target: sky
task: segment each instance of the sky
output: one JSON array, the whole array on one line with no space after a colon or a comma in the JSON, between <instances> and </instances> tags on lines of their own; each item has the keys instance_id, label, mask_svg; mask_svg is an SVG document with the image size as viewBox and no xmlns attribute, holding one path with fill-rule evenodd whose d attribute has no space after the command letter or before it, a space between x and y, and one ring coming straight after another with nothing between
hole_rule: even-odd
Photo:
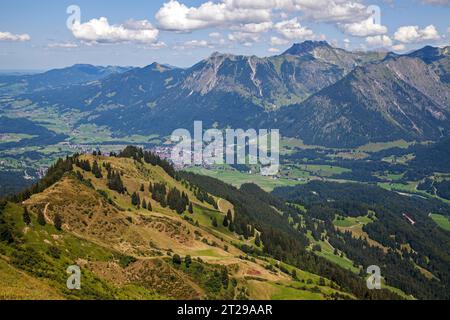
<instances>
[{"instance_id":1,"label":"sky","mask_svg":"<svg viewBox=\"0 0 450 320\"><path fill-rule=\"evenodd\" d=\"M130 0L126 1L88 0L39 0L0 0L0 70L45 70L64 67L79 63L100 65L143 66L156 62L182 67L188 67L216 52L262 56L280 54L294 43L310 40L327 40L331 45L351 50L387 50L403 53L428 45L443 46L450 44L450 0L241 0Z\"/></svg>"}]
</instances>

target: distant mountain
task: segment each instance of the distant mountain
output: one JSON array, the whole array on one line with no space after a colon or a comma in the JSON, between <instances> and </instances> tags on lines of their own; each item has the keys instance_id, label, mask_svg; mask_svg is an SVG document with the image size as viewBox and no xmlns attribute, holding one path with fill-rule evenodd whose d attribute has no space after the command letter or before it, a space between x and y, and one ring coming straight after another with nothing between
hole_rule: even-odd
<instances>
[{"instance_id":1,"label":"distant mountain","mask_svg":"<svg viewBox=\"0 0 450 320\"><path fill-rule=\"evenodd\" d=\"M355 68L351 73L339 81L316 94L303 103L285 108L275 115L274 122L282 124L286 135L300 137L308 143L332 146L355 146L374 141L386 141L399 139L414 140L437 140L450 129L450 87L448 82L444 81L449 76L446 67L450 61L448 55L436 55L436 50L425 49L406 56L390 56L383 61Z\"/></svg>"},{"instance_id":2,"label":"distant mountain","mask_svg":"<svg viewBox=\"0 0 450 320\"><path fill-rule=\"evenodd\" d=\"M450 83L450 46L442 48L438 48L427 46L422 49L415 51L408 56L418 58L422 60L426 63L432 66L432 67L440 77L442 82Z\"/></svg>"},{"instance_id":3,"label":"distant mountain","mask_svg":"<svg viewBox=\"0 0 450 320\"><path fill-rule=\"evenodd\" d=\"M32 92L46 90L66 86L79 84L91 81L99 80L113 74L120 73L130 70L130 67L119 67L113 66L103 67L84 64L78 64L67 68L50 70L50 71L44 73L27 75L22 75L0 76L0 93L19 92Z\"/></svg>"},{"instance_id":4,"label":"distant mountain","mask_svg":"<svg viewBox=\"0 0 450 320\"><path fill-rule=\"evenodd\" d=\"M190 126L194 120L203 120L206 125L216 125L223 128L229 125L246 127L252 124L267 112L273 111L294 103L300 103L312 95L342 79L356 66L385 58L385 54L371 53L353 53L331 47L327 42L307 42L294 45L291 50L281 55L266 58L250 57L216 53L188 69L173 68L155 63L147 67L133 69L123 73L117 73L95 82L82 84L69 87L42 91L21 97L43 106L53 105L62 109L73 108L91 112L89 120L97 124L106 125L119 132L132 130L137 133L170 133L174 128Z\"/></svg>"},{"instance_id":5,"label":"distant mountain","mask_svg":"<svg viewBox=\"0 0 450 320\"><path fill-rule=\"evenodd\" d=\"M369 62L379 61L385 58L390 53L380 52L350 52L340 48L333 47L325 41L304 41L306 42L294 44L293 46L283 53L283 55L290 55L298 57L308 58L312 60L315 60L338 66L339 68L344 69L346 73L352 71L355 67L363 65Z\"/></svg>"},{"instance_id":6,"label":"distant mountain","mask_svg":"<svg viewBox=\"0 0 450 320\"><path fill-rule=\"evenodd\" d=\"M333 47L326 42L307 41L293 46L281 55L265 58L216 53L188 69L181 69L155 63L144 68L114 71L110 70L84 72L85 77L103 78L69 86L37 91L15 98L42 107L52 106L62 111L77 109L87 114L79 123L93 123L111 128L117 135L130 133L167 135L177 128L190 128L194 120L202 120L207 127L268 127L281 128L284 135L301 138L308 143L341 147L351 147L374 141L388 141L394 139L419 140L434 140L446 133L449 127L450 89L450 63L448 48L437 48L427 47L407 55L375 52L351 52Z\"/></svg>"}]
</instances>

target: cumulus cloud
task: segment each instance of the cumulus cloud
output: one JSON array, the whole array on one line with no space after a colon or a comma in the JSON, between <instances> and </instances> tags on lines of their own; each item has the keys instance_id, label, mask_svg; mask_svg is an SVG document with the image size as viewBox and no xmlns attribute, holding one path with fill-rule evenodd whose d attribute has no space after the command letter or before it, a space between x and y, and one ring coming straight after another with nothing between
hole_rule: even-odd
<instances>
[{"instance_id":1,"label":"cumulus cloud","mask_svg":"<svg viewBox=\"0 0 450 320\"><path fill-rule=\"evenodd\" d=\"M31 37L27 34L13 34L9 32L0 32L0 41L22 42L23 42L31 40Z\"/></svg>"},{"instance_id":2,"label":"cumulus cloud","mask_svg":"<svg viewBox=\"0 0 450 320\"><path fill-rule=\"evenodd\" d=\"M146 20L142 20L138 21L134 20L130 20L123 24L119 25L110 25L106 17L102 17L98 19L93 19L85 23L75 22L72 27L72 32L75 38L90 43L119 43L132 42L148 44L155 43L157 42L159 31L153 27L151 23Z\"/></svg>"},{"instance_id":3,"label":"cumulus cloud","mask_svg":"<svg viewBox=\"0 0 450 320\"><path fill-rule=\"evenodd\" d=\"M233 1L228 1L216 3L209 1L204 3L198 7L189 7L175 0L171 0L163 5L158 11L155 16L161 28L166 30L177 31L189 31L211 27L222 26L227 26L235 24L242 24L267 22L271 20L271 10L256 8L245 8L233 5Z\"/></svg>"},{"instance_id":4,"label":"cumulus cloud","mask_svg":"<svg viewBox=\"0 0 450 320\"><path fill-rule=\"evenodd\" d=\"M268 52L273 53L278 53L281 51L279 49L275 48L270 48L269 47Z\"/></svg>"},{"instance_id":5,"label":"cumulus cloud","mask_svg":"<svg viewBox=\"0 0 450 320\"><path fill-rule=\"evenodd\" d=\"M238 42L244 45L245 46L250 46L254 43L260 41L260 37L259 34L246 32L234 32L228 35L228 39L231 41Z\"/></svg>"},{"instance_id":6,"label":"cumulus cloud","mask_svg":"<svg viewBox=\"0 0 450 320\"><path fill-rule=\"evenodd\" d=\"M380 35L386 34L388 31L387 27L380 24L374 23L374 18L371 18L358 22L347 24L340 25L341 29L347 34L354 36L360 37L364 37Z\"/></svg>"},{"instance_id":7,"label":"cumulus cloud","mask_svg":"<svg viewBox=\"0 0 450 320\"><path fill-rule=\"evenodd\" d=\"M392 45L392 41L389 36L383 35L377 35L379 36L375 36L367 37L366 40L367 44L372 47L391 47Z\"/></svg>"},{"instance_id":8,"label":"cumulus cloud","mask_svg":"<svg viewBox=\"0 0 450 320\"><path fill-rule=\"evenodd\" d=\"M232 28L243 32L250 33L261 33L266 32L272 29L273 27L273 23L271 22L265 22L261 23L255 23L243 24Z\"/></svg>"},{"instance_id":9,"label":"cumulus cloud","mask_svg":"<svg viewBox=\"0 0 450 320\"><path fill-rule=\"evenodd\" d=\"M278 46L285 45L289 43L289 40L284 39L274 36L270 38L270 41L271 45Z\"/></svg>"},{"instance_id":10,"label":"cumulus cloud","mask_svg":"<svg viewBox=\"0 0 450 320\"><path fill-rule=\"evenodd\" d=\"M419 28L419 26L402 26L396 31L394 35L394 39L402 43L415 43L419 42L436 40L440 39L440 36L434 25L430 25L422 29Z\"/></svg>"},{"instance_id":11,"label":"cumulus cloud","mask_svg":"<svg viewBox=\"0 0 450 320\"><path fill-rule=\"evenodd\" d=\"M367 18L371 15L367 12L367 7L358 0L353 1L349 0L318 0L314 1L310 0L294 0L297 4L297 9L305 14L305 17L316 22L325 22L348 23L359 22Z\"/></svg>"},{"instance_id":12,"label":"cumulus cloud","mask_svg":"<svg viewBox=\"0 0 450 320\"><path fill-rule=\"evenodd\" d=\"M208 1L196 7L189 7L177 0L171 0L168 2L164 3L155 16L161 28L166 30L186 32L211 27L227 27L239 25L252 25L261 27L268 26L260 24L273 22L273 18L275 14L287 17L293 13L302 13L305 19L317 22L342 23L350 24L363 21L370 16L365 5L362 4L360 0L260 0L256 1L252 0L219 0L218 2Z\"/></svg>"},{"instance_id":13,"label":"cumulus cloud","mask_svg":"<svg viewBox=\"0 0 450 320\"><path fill-rule=\"evenodd\" d=\"M280 34L286 39L291 40L299 40L312 39L316 37L313 31L307 28L302 26L299 22L297 18L289 20L280 22L275 25L275 30Z\"/></svg>"}]
</instances>

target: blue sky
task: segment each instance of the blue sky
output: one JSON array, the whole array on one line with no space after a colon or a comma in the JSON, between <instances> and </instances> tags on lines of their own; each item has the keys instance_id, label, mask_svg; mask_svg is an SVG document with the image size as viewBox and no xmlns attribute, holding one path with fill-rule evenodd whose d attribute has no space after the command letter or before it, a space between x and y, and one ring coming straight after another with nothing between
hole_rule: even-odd
<instances>
[{"instance_id":1,"label":"blue sky","mask_svg":"<svg viewBox=\"0 0 450 320\"><path fill-rule=\"evenodd\" d=\"M350 0L214 0L131 0L127 1L85 0L42 0L38 1L22 0L7 1L0 0L0 69L47 69L81 63L89 63L99 65L121 65L144 66L155 61L185 67L195 63L216 51L250 55L266 56L278 54L296 42L307 40L326 40L336 46L350 49L369 50L381 49L405 52L428 44L441 46L450 44L450 0L384 0L380 1ZM65 24L70 15L65 12L71 4L80 7L81 19L75 21L70 30ZM373 10L367 10L370 5L378 6L380 14L372 14Z\"/></svg>"}]
</instances>

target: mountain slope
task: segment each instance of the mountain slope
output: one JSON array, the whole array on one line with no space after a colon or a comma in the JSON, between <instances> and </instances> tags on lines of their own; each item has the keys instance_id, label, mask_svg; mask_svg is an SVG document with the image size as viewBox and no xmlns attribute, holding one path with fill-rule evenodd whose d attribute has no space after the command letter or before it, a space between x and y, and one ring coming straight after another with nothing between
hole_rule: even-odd
<instances>
[{"instance_id":1,"label":"mountain slope","mask_svg":"<svg viewBox=\"0 0 450 320\"><path fill-rule=\"evenodd\" d=\"M177 128L191 128L194 120L204 121L204 127L232 128L279 128L285 136L300 138L311 144L338 147L352 147L374 142L397 140L435 140L446 134L450 124L449 116L450 100L450 60L448 48L437 48L427 47L407 55L401 55L371 52L350 52L331 46L327 43L308 41L294 46L281 55L264 58L231 55L216 53L188 69L173 68L155 63L147 67L133 69L123 73L116 73L97 81L23 95L4 101L2 108L49 108L65 113L75 110L83 112L75 126L90 124L107 127L118 136L133 134L167 136Z\"/></svg>"},{"instance_id":2,"label":"mountain slope","mask_svg":"<svg viewBox=\"0 0 450 320\"><path fill-rule=\"evenodd\" d=\"M175 128L191 126L194 119L202 120L209 126L216 125L220 127L235 126L247 127L256 122L268 111L277 110L284 106L303 101L315 93L341 79L356 66L382 59L384 55L371 53L352 53L332 47L325 42L315 42L308 45L294 45L292 51L278 56L262 58L215 53L210 57L185 70L154 64L142 69L138 68L122 74L117 74L99 81L57 90L49 90L29 95L24 95L19 98L42 107L52 106L61 110L76 109L89 112L89 116L81 122L108 126L119 132L128 132L131 128L134 133L147 134L153 133L170 134ZM147 123L155 123L150 128Z\"/></svg>"},{"instance_id":3,"label":"mountain slope","mask_svg":"<svg viewBox=\"0 0 450 320\"><path fill-rule=\"evenodd\" d=\"M331 146L342 146L351 147L371 142L401 139L410 140L437 140L449 127L450 95L450 88L448 84L441 81L433 66L428 65L421 59L403 56L404 57L391 57L380 63L375 63L362 67L358 67L342 80L316 94L302 104L286 108L277 115L277 123L287 124L284 133L289 136L297 136L303 138L307 143Z\"/></svg>"},{"instance_id":4,"label":"mountain slope","mask_svg":"<svg viewBox=\"0 0 450 320\"><path fill-rule=\"evenodd\" d=\"M232 204L225 200L210 196L191 183L175 180L162 167L124 157L84 156L69 158L61 162L49 175L60 178L53 184L50 176L30 193L25 193L20 196L28 199L23 202L31 216L31 224L26 225L23 218L24 208L14 203L2 204L0 212L0 266L5 263L32 278L39 277L43 285L49 285L59 297L67 299L91 299L95 298L118 299L239 299L245 298L260 299L269 299L289 290L288 299L315 299L350 298L355 297L331 281L271 258L251 254L249 249L257 251L255 235L242 238L222 224L229 207L234 211ZM66 266L75 264L83 270L82 291L76 292L65 289ZM193 214L186 210L180 215L171 208L175 203L170 200L169 191L176 189L186 194L192 204ZM112 190L111 181L118 173L126 191L120 192ZM6 298L13 298L10 289L0 285L0 294ZM163 204L159 194L162 184L166 185L167 203ZM146 204L132 205L133 194L137 194ZM93 173L94 163L98 164L103 177ZM52 298L45 291L38 298ZM6 269L0 268L0 278L6 275ZM63 222L58 228L57 218ZM85 166L89 161L91 169Z\"/></svg>"}]
</instances>

